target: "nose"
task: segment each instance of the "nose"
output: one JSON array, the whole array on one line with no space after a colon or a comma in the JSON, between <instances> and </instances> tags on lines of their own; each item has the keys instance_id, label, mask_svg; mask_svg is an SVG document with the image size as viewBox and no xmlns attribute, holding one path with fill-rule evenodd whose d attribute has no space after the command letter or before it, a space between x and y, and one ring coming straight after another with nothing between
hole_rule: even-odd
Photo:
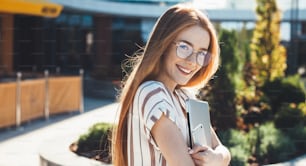
<instances>
[{"instance_id":1,"label":"nose","mask_svg":"<svg viewBox=\"0 0 306 166\"><path fill-rule=\"evenodd\" d=\"M195 64L197 64L197 52L192 52L192 54L187 57L186 60Z\"/></svg>"}]
</instances>

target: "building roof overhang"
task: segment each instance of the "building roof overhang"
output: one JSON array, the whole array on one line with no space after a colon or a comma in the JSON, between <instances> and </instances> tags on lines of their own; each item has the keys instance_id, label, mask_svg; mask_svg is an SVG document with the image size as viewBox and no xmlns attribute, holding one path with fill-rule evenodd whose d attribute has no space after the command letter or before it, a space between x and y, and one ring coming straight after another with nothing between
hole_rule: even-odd
<instances>
[{"instance_id":1,"label":"building roof overhang","mask_svg":"<svg viewBox=\"0 0 306 166\"><path fill-rule=\"evenodd\" d=\"M169 6L164 3L159 3L161 4L155 3L156 4L148 3L138 3L118 2L102 0L53 0L51 1L63 5L65 8L65 10L72 11L88 13L103 14L108 15L128 17L153 18L157 18L166 11ZM203 9L204 13L207 13L209 17L212 21L220 21L224 22L229 21L233 21L248 22L246 21L254 22L257 20L255 10L239 9L213 9L205 10ZM296 17L291 16L294 10L287 10L282 13L282 21L288 22L293 20L302 21L306 21L306 9L299 9Z\"/></svg>"},{"instance_id":2,"label":"building roof overhang","mask_svg":"<svg viewBox=\"0 0 306 166\"><path fill-rule=\"evenodd\" d=\"M3 13L20 14L31 15L47 17L58 17L63 7L61 5L50 2L46 0L0 0L0 12Z\"/></svg>"}]
</instances>

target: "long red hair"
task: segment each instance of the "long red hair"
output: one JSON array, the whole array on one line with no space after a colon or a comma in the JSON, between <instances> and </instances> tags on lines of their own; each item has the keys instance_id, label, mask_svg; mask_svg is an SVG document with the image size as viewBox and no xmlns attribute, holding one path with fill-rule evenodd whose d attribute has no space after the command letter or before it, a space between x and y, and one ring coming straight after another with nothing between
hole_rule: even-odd
<instances>
[{"instance_id":1,"label":"long red hair","mask_svg":"<svg viewBox=\"0 0 306 166\"><path fill-rule=\"evenodd\" d=\"M123 88L119 97L120 107L120 115L116 126L113 133L113 139L112 144L113 152L113 164L116 166L123 166L127 165L127 117L129 109L133 101L133 98L139 86L145 81L150 80L154 80L158 74L160 69L162 57L167 49L181 31L187 28L195 25L199 25L209 32L210 38L209 52L211 55L211 60L208 65L199 70L190 80L186 85L179 85L185 87L204 86L217 70L219 63L219 47L216 34L213 26L207 16L202 13L202 12L191 5L183 4L179 4L169 8L157 21L143 50L137 53L129 59L130 69L132 71L127 74L126 78L123 82Z\"/></svg>"}]
</instances>

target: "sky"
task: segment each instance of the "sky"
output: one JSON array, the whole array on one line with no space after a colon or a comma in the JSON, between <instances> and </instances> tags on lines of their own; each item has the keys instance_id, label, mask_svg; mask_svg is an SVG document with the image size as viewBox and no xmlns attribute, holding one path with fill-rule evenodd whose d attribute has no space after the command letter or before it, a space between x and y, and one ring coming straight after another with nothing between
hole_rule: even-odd
<instances>
[{"instance_id":1,"label":"sky","mask_svg":"<svg viewBox=\"0 0 306 166\"><path fill-rule=\"evenodd\" d=\"M225 8L226 6L226 1L228 0L194 0L194 2L199 8L208 9L212 9Z\"/></svg>"},{"instance_id":2,"label":"sky","mask_svg":"<svg viewBox=\"0 0 306 166\"><path fill-rule=\"evenodd\" d=\"M219 9L232 7L233 8L237 8L254 9L256 4L256 0L193 0L195 4L201 8L206 9ZM299 8L306 8L306 1L304 0L276 0L277 4L281 10L286 10L291 7L293 1L294 2L298 3Z\"/></svg>"},{"instance_id":3,"label":"sky","mask_svg":"<svg viewBox=\"0 0 306 166\"><path fill-rule=\"evenodd\" d=\"M193 0L193 1L199 8L206 9L219 9L230 8L234 9L236 8L241 9L245 9L254 10L256 6L256 0ZM292 6L292 2L298 3L299 10L300 9L306 9L306 0L276 0L277 4L281 11L283 11L287 10ZM289 23L283 23L285 24L281 24L281 39L284 40L289 40L290 38L290 27ZM224 23L224 27L226 27L232 29L238 28L242 25L238 24L232 23ZM254 26L254 24L250 24L250 26Z\"/></svg>"}]
</instances>

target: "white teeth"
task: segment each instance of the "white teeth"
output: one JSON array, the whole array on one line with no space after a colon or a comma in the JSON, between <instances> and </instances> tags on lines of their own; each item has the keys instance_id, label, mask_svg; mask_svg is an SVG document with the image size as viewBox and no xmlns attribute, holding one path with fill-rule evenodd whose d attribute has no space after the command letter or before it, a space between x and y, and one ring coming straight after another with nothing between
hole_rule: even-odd
<instances>
[{"instance_id":1,"label":"white teeth","mask_svg":"<svg viewBox=\"0 0 306 166\"><path fill-rule=\"evenodd\" d=\"M179 68L179 69L188 74L189 74L193 71L180 67L182 66L178 66Z\"/></svg>"}]
</instances>

